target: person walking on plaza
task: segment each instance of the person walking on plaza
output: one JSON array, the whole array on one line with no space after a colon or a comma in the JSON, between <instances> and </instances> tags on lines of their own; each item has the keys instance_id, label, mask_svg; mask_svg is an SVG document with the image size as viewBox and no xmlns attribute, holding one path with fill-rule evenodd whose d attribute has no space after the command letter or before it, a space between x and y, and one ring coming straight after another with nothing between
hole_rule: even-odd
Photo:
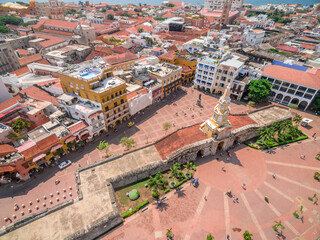
<instances>
[{"instance_id":1,"label":"person walking on plaza","mask_svg":"<svg viewBox=\"0 0 320 240\"><path fill-rule=\"evenodd\" d=\"M267 196L265 196L265 200L268 204L269 202L269 197Z\"/></svg>"},{"instance_id":2,"label":"person walking on plaza","mask_svg":"<svg viewBox=\"0 0 320 240\"><path fill-rule=\"evenodd\" d=\"M204 200L207 201L207 197L205 196L204 195Z\"/></svg>"},{"instance_id":3,"label":"person walking on plaza","mask_svg":"<svg viewBox=\"0 0 320 240\"><path fill-rule=\"evenodd\" d=\"M242 184L241 188L242 187L243 189L247 189L245 188L246 184Z\"/></svg>"},{"instance_id":4,"label":"person walking on plaza","mask_svg":"<svg viewBox=\"0 0 320 240\"><path fill-rule=\"evenodd\" d=\"M276 178L276 174L274 172L272 176L275 180Z\"/></svg>"},{"instance_id":5,"label":"person walking on plaza","mask_svg":"<svg viewBox=\"0 0 320 240\"><path fill-rule=\"evenodd\" d=\"M223 170L225 173L226 169L225 171L225 166L223 166L222 168L222 172Z\"/></svg>"}]
</instances>

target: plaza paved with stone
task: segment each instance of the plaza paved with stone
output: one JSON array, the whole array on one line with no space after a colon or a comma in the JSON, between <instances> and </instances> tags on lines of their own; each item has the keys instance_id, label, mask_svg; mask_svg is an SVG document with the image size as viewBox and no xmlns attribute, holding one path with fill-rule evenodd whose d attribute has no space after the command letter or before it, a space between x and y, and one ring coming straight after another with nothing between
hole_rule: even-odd
<instances>
[{"instance_id":1,"label":"plaza paved with stone","mask_svg":"<svg viewBox=\"0 0 320 240\"><path fill-rule=\"evenodd\" d=\"M185 184L184 190L178 193L169 193L168 197L163 208L158 209L152 204L146 212L137 214L129 218L122 227L112 232L106 239L164 239L165 229L172 226L177 239L196 239L204 237L208 232L212 232L217 239L224 239L227 233L231 236L240 236L238 232L234 232L231 228L239 228L253 232L256 239L273 239L274 235L271 225L274 220L283 219L287 225L284 233L289 240L291 236L302 234L308 229L309 239L313 239L316 235L320 235L319 230L312 226L320 219L316 217L320 209L308 201L307 197L318 191L319 185L312 177L314 171L319 168L320 163L313 158L319 148L319 142L309 139L299 143L295 143L283 148L276 149L276 154L267 154L241 145L236 148L231 162L224 163L226 157L200 159L197 174L200 180L200 186L196 189L189 184ZM193 106L200 92L186 88L175 100L176 105L171 104L170 99L146 111L135 119L136 125L129 129L123 124L117 133L112 132L86 145L84 150L70 154L65 158L73 160L73 164L67 168L59 171L57 167L45 169L43 173L25 183L12 185L0 186L0 226L10 223L3 220L4 216L12 218L13 213L17 215L17 219L22 217L21 210L15 212L13 208L15 203L26 205L24 217L29 214L28 209L33 213L62 202L71 198L77 198L75 187L75 170L80 166L84 166L100 160L104 157L104 153L95 149L100 140L105 140L111 144L111 151L115 154L124 152L123 147L118 143L122 136L133 137L137 142L139 147L155 141L180 128L202 122L211 116L213 107L217 104L218 98L202 94L203 109ZM319 118L302 112L302 115L317 120L311 123L312 128L302 130L310 136L315 132L319 135L320 123ZM304 224L292 217L292 212L299 208L300 200L306 208ZM244 105L231 103L231 113L244 113L250 110ZM233 204L232 200L224 195L228 187L239 197L239 204ZM163 122L174 122L174 126L166 133L162 129ZM270 204L266 205L262 198L267 194L270 198ZM301 151L308 157L304 161L299 158ZM36 198L40 198L39 209L35 208ZM241 183L246 183L248 188L245 192L241 187ZM277 180L272 179L272 172L277 172ZM54 179L60 179L60 184L54 185ZM225 173L220 170L223 165L227 168ZM207 196L208 201L204 200L203 195ZM241 166L233 164L240 162ZM45 201L42 196L48 196ZM29 201L34 202L30 207Z\"/></svg>"},{"instance_id":2,"label":"plaza paved with stone","mask_svg":"<svg viewBox=\"0 0 320 240\"><path fill-rule=\"evenodd\" d=\"M50 168L46 168L43 173L34 175L31 180L17 184L8 184L0 187L0 227L6 225L10 224L10 221L5 222L3 218L9 218L14 221L58 204L72 198L77 198L75 186L75 177L74 172L80 166L85 166L101 160L105 157L105 153L100 151L96 148L100 140L105 140L111 144L110 149L113 154L120 154L124 152L124 148L118 143L123 136L134 138L137 143L137 148L157 140L171 133L179 128L189 126L203 121L212 115L213 107L218 103L218 98L207 95L202 93L202 102L203 108L196 107L195 104L200 92L188 88L184 88L179 92L174 100L174 106L171 102L172 97L167 99L164 103L159 103L130 121L135 120L136 124L133 128L128 128L125 123L118 127L118 133L110 132L107 136L103 136L86 145L84 149L70 153L61 160L69 159L74 163L65 169L59 170L57 166ZM232 113L241 113L249 109L244 105L238 105L231 103ZM161 127L164 122L174 123L174 126L166 132ZM14 207L15 202L19 205L20 209L15 212ZM57 179L61 182L57 185L53 182ZM32 205L28 204L31 200ZM22 208L22 204L26 207ZM14 219L13 215L17 216Z\"/></svg>"},{"instance_id":3,"label":"plaza paved with stone","mask_svg":"<svg viewBox=\"0 0 320 240\"><path fill-rule=\"evenodd\" d=\"M320 195L320 183L313 179L313 173L320 170L320 163L314 157L320 148L320 142L308 139L288 146L274 148L272 154L250 148L244 145L237 146L231 151L232 155L231 160L227 161L225 156L210 156L196 160L197 170L195 177L199 178L200 185L197 189L190 183L184 184L182 190L169 193L160 208L154 203L149 204L147 211L141 212L126 219L125 223L104 238L108 240L133 239L165 239L166 229L172 228L176 240L199 239L205 239L208 233L212 233L215 239L226 239L227 234L232 239L240 239L245 229L252 233L255 239L277 239L271 226L280 219L285 227L282 234L288 239L303 239L308 240L315 239L320 236L320 206L314 204L306 198L316 194ZM293 212L299 209L300 205L304 205L303 222L299 219L294 218ZM238 204L225 194L229 187L238 200ZM307 155L305 160L300 159L301 154ZM265 195L269 197L269 204L264 199ZM242 183L246 183L246 190L241 187ZM221 171L224 165L227 171ZM276 180L271 176L276 173Z\"/></svg>"}]
</instances>

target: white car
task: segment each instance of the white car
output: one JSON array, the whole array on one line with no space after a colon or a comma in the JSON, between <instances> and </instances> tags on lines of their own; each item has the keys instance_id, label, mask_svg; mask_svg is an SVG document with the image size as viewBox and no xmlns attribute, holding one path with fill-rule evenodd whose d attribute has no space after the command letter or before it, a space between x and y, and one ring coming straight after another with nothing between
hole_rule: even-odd
<instances>
[{"instance_id":1,"label":"white car","mask_svg":"<svg viewBox=\"0 0 320 240\"><path fill-rule=\"evenodd\" d=\"M64 161L57 166L61 169L62 169L70 165L71 165L72 161L71 163L71 160L68 160Z\"/></svg>"}]
</instances>

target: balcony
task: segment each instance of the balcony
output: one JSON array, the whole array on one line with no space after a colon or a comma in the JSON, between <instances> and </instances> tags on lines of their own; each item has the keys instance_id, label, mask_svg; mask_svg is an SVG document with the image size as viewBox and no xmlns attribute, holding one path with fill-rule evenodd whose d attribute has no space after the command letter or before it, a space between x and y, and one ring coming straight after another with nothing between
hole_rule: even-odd
<instances>
[{"instance_id":1,"label":"balcony","mask_svg":"<svg viewBox=\"0 0 320 240\"><path fill-rule=\"evenodd\" d=\"M103 105L103 106L117 100L125 96L126 95L128 94L126 93L124 93L107 101L102 103Z\"/></svg>"}]
</instances>

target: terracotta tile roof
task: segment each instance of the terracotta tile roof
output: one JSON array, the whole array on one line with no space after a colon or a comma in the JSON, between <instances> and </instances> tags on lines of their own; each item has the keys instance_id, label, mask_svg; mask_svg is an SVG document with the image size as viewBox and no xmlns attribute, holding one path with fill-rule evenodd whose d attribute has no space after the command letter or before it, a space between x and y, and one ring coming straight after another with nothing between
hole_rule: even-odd
<instances>
[{"instance_id":1,"label":"terracotta tile roof","mask_svg":"<svg viewBox=\"0 0 320 240\"><path fill-rule=\"evenodd\" d=\"M250 124L257 124L257 122L256 122L248 116L247 115L241 116L236 116L230 115L228 118L229 122L230 121L232 128L232 130L237 129Z\"/></svg>"},{"instance_id":2,"label":"terracotta tile roof","mask_svg":"<svg viewBox=\"0 0 320 240\"><path fill-rule=\"evenodd\" d=\"M83 121L81 122L79 122L73 125L68 128L72 135L73 134L74 134L88 127L88 125Z\"/></svg>"},{"instance_id":3,"label":"terracotta tile roof","mask_svg":"<svg viewBox=\"0 0 320 240\"><path fill-rule=\"evenodd\" d=\"M43 90L39 87L33 86L31 86L27 88L20 91L19 93L24 94L26 93L27 95L28 96L35 99L43 101L46 101L51 103L56 106L59 106L58 102L56 98L57 97L52 96L47 92Z\"/></svg>"},{"instance_id":4,"label":"terracotta tile roof","mask_svg":"<svg viewBox=\"0 0 320 240\"><path fill-rule=\"evenodd\" d=\"M41 46L45 48L48 47L53 46L60 43L64 42L67 40L58 37L54 37L49 35L39 34L35 34L37 38L41 38L45 39L44 41L37 43Z\"/></svg>"},{"instance_id":5,"label":"terracotta tile roof","mask_svg":"<svg viewBox=\"0 0 320 240\"><path fill-rule=\"evenodd\" d=\"M99 52L109 55L113 54L112 53L112 49L108 47L104 46L97 46L93 49L97 52Z\"/></svg>"},{"instance_id":6,"label":"terracotta tile roof","mask_svg":"<svg viewBox=\"0 0 320 240\"><path fill-rule=\"evenodd\" d=\"M183 147L198 141L206 139L207 137L200 129L200 124L193 126L178 131L170 135L156 143L155 146L160 155L163 160L169 155L174 152Z\"/></svg>"},{"instance_id":7,"label":"terracotta tile roof","mask_svg":"<svg viewBox=\"0 0 320 240\"><path fill-rule=\"evenodd\" d=\"M176 54L175 51L168 51L168 52L163 54L159 56L159 58L167 60L171 60L170 61L175 59L176 58Z\"/></svg>"},{"instance_id":8,"label":"terracotta tile roof","mask_svg":"<svg viewBox=\"0 0 320 240\"><path fill-rule=\"evenodd\" d=\"M276 48L276 49L287 52L292 53L296 53L300 50L297 48L285 45L281 45L277 47Z\"/></svg>"},{"instance_id":9,"label":"terracotta tile roof","mask_svg":"<svg viewBox=\"0 0 320 240\"><path fill-rule=\"evenodd\" d=\"M118 53L124 53L128 51L128 49L120 46L114 46L112 49L113 52Z\"/></svg>"},{"instance_id":10,"label":"terracotta tile roof","mask_svg":"<svg viewBox=\"0 0 320 240\"><path fill-rule=\"evenodd\" d=\"M16 76L19 76L28 72L29 72L29 68L26 66L24 67L23 67L19 69L12 72L10 73L12 74L16 74Z\"/></svg>"},{"instance_id":11,"label":"terracotta tile roof","mask_svg":"<svg viewBox=\"0 0 320 240\"><path fill-rule=\"evenodd\" d=\"M102 111L98 111L100 112L97 112L89 116L89 119L92 119L96 117L102 113Z\"/></svg>"},{"instance_id":12,"label":"terracotta tile roof","mask_svg":"<svg viewBox=\"0 0 320 240\"><path fill-rule=\"evenodd\" d=\"M0 103L0 111L2 111L6 109L19 102L20 99L21 101L22 97L18 95L12 98L7 100L7 101Z\"/></svg>"},{"instance_id":13,"label":"terracotta tile roof","mask_svg":"<svg viewBox=\"0 0 320 240\"><path fill-rule=\"evenodd\" d=\"M126 62L138 59L139 58L138 55L134 54L130 52L126 52L126 53L110 56L104 58L108 64L109 63L111 65L115 65L117 64Z\"/></svg>"},{"instance_id":14,"label":"terracotta tile roof","mask_svg":"<svg viewBox=\"0 0 320 240\"><path fill-rule=\"evenodd\" d=\"M45 59L40 59L42 60L37 61L37 63L48 65L52 65Z\"/></svg>"},{"instance_id":15,"label":"terracotta tile roof","mask_svg":"<svg viewBox=\"0 0 320 240\"><path fill-rule=\"evenodd\" d=\"M79 23L77 22L73 22L61 20L47 19L44 24L46 26L56 27L61 28L71 29L75 29Z\"/></svg>"},{"instance_id":16,"label":"terracotta tile roof","mask_svg":"<svg viewBox=\"0 0 320 240\"><path fill-rule=\"evenodd\" d=\"M71 32L60 31L58 30L44 29L40 32L43 33L48 33L61 35L66 36L72 36L75 34Z\"/></svg>"},{"instance_id":17,"label":"terracotta tile roof","mask_svg":"<svg viewBox=\"0 0 320 240\"><path fill-rule=\"evenodd\" d=\"M304 43L299 46L302 48L304 48L313 50L317 47L315 46L317 45Z\"/></svg>"},{"instance_id":18,"label":"terracotta tile roof","mask_svg":"<svg viewBox=\"0 0 320 240\"><path fill-rule=\"evenodd\" d=\"M91 60L96 57L105 57L106 55L106 54L102 52L92 51L85 59L85 61L90 60Z\"/></svg>"},{"instance_id":19,"label":"terracotta tile roof","mask_svg":"<svg viewBox=\"0 0 320 240\"><path fill-rule=\"evenodd\" d=\"M0 156L4 156L10 153L17 152L17 151L13 146L6 144L1 144L0 147Z\"/></svg>"},{"instance_id":20,"label":"terracotta tile roof","mask_svg":"<svg viewBox=\"0 0 320 240\"><path fill-rule=\"evenodd\" d=\"M56 144L60 141L56 134L53 134L41 140L36 143L39 149L43 151L48 150L46 149L50 148Z\"/></svg>"},{"instance_id":21,"label":"terracotta tile roof","mask_svg":"<svg viewBox=\"0 0 320 240\"><path fill-rule=\"evenodd\" d=\"M36 62L42 59L42 57L40 53L36 54L28 56L18 59L19 63L21 67L28 66L26 65L34 62Z\"/></svg>"},{"instance_id":22,"label":"terracotta tile roof","mask_svg":"<svg viewBox=\"0 0 320 240\"><path fill-rule=\"evenodd\" d=\"M20 55L21 56L25 56L29 54L28 50L22 49L17 49L17 50Z\"/></svg>"},{"instance_id":23,"label":"terracotta tile roof","mask_svg":"<svg viewBox=\"0 0 320 240\"><path fill-rule=\"evenodd\" d=\"M182 71L183 73L187 73L192 72L192 69L189 67L185 65L178 65L182 67Z\"/></svg>"},{"instance_id":24,"label":"terracotta tile roof","mask_svg":"<svg viewBox=\"0 0 320 240\"><path fill-rule=\"evenodd\" d=\"M286 81L306 86L318 89L320 89L320 70L318 69L310 69L305 72L294 69L284 67L276 65L269 65L271 66L266 66L266 67L262 73L262 75L268 76L273 78L277 78Z\"/></svg>"},{"instance_id":25,"label":"terracotta tile roof","mask_svg":"<svg viewBox=\"0 0 320 240\"><path fill-rule=\"evenodd\" d=\"M32 146L29 148L21 152L21 153L25 158L27 160L32 158L38 154L42 152L40 148L36 145Z\"/></svg>"},{"instance_id":26,"label":"terracotta tile roof","mask_svg":"<svg viewBox=\"0 0 320 240\"><path fill-rule=\"evenodd\" d=\"M10 172L14 172L17 171L16 167L14 166L10 166L6 165L8 166L0 166L0 173Z\"/></svg>"}]
</instances>

